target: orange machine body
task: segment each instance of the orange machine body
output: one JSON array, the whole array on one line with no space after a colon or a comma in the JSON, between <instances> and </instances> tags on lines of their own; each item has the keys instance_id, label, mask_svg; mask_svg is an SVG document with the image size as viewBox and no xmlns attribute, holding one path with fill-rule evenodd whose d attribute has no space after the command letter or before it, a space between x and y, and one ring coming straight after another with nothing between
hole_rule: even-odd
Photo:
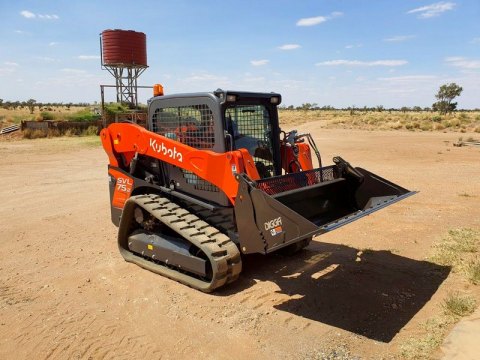
<instances>
[{"instance_id":1,"label":"orange machine body","mask_svg":"<svg viewBox=\"0 0 480 360\"><path fill-rule=\"evenodd\" d=\"M286 173L293 173L301 171L311 170L313 169L313 165L310 148L309 144L303 143L297 143L293 146L282 142L280 150L282 155L282 167ZM293 149L295 145L298 149ZM297 155L294 153L297 152Z\"/></svg>"},{"instance_id":2,"label":"orange machine body","mask_svg":"<svg viewBox=\"0 0 480 360\"><path fill-rule=\"evenodd\" d=\"M245 173L252 180L260 179L259 175L252 157L245 148L218 154L209 150L199 150L161 135L149 131L139 125L128 123L115 123L102 130L101 135L102 144L109 158L110 165L116 167L123 166L128 169L133 158L138 154L152 157L192 172L201 178L213 184L223 191L233 205L238 191L238 182L235 177L237 173ZM115 207L122 207L130 193L124 191L123 195L115 199ZM116 174L110 174L116 178Z\"/></svg>"}]
</instances>

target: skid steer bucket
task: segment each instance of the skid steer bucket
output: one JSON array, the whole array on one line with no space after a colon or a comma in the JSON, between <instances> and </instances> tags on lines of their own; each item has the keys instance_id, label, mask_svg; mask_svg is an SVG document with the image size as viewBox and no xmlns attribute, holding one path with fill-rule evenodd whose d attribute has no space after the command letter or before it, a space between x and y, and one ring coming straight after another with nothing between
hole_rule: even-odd
<instances>
[{"instance_id":1,"label":"skid steer bucket","mask_svg":"<svg viewBox=\"0 0 480 360\"><path fill-rule=\"evenodd\" d=\"M268 253L294 243L335 229L403 199L416 193L397 185L362 168L355 168L337 156L334 160L335 165L302 172L273 177L253 182L243 175L238 175L239 190L235 206L240 244L243 253Z\"/></svg>"}]
</instances>

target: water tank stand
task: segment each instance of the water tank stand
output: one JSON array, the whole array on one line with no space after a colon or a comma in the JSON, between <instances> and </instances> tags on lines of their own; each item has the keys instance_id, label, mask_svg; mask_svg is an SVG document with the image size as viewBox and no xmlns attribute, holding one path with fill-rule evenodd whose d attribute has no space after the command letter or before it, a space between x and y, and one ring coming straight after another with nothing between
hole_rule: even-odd
<instances>
[{"instance_id":1,"label":"water tank stand","mask_svg":"<svg viewBox=\"0 0 480 360\"><path fill-rule=\"evenodd\" d=\"M138 87L137 80L140 75L145 71L147 67L143 66L136 67L134 66L123 67L113 66L109 66L103 65L104 68L110 72L115 79L116 85L116 98L118 103L128 104L133 107L138 107L138 93L137 91Z\"/></svg>"}]
</instances>

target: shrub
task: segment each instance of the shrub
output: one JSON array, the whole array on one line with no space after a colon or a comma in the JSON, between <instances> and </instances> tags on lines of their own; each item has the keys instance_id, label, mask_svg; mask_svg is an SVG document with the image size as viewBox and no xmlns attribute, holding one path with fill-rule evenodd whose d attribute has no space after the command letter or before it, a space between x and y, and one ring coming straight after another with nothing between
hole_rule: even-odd
<instances>
[{"instance_id":1,"label":"shrub","mask_svg":"<svg viewBox=\"0 0 480 360\"><path fill-rule=\"evenodd\" d=\"M431 123L429 122L425 122L427 123L423 123L420 125L420 129L423 131L428 131L432 130L433 127Z\"/></svg>"},{"instance_id":2,"label":"shrub","mask_svg":"<svg viewBox=\"0 0 480 360\"><path fill-rule=\"evenodd\" d=\"M474 311L476 307L476 303L475 299L469 296L461 296L458 292L453 294L449 294L445 300L443 305L444 311L446 315L451 315L455 317L460 317L464 316L469 315Z\"/></svg>"},{"instance_id":3,"label":"shrub","mask_svg":"<svg viewBox=\"0 0 480 360\"><path fill-rule=\"evenodd\" d=\"M124 105L117 103L109 103L111 104L106 104L104 107L105 112L109 115L113 115L119 113L124 113L128 111L128 107Z\"/></svg>"},{"instance_id":4,"label":"shrub","mask_svg":"<svg viewBox=\"0 0 480 360\"><path fill-rule=\"evenodd\" d=\"M452 250L456 252L469 252L473 253L477 251L477 244L480 236L479 232L473 229L467 228L460 228L458 229L452 229L448 231L448 236L444 239L443 246L448 249Z\"/></svg>"},{"instance_id":5,"label":"shrub","mask_svg":"<svg viewBox=\"0 0 480 360\"><path fill-rule=\"evenodd\" d=\"M435 115L432 117L432 121L437 122L441 122L443 119L443 117L439 115Z\"/></svg>"},{"instance_id":6,"label":"shrub","mask_svg":"<svg viewBox=\"0 0 480 360\"><path fill-rule=\"evenodd\" d=\"M41 112L40 115L43 121L44 120L54 120L55 118L54 114L53 114L50 112L43 111L45 112Z\"/></svg>"},{"instance_id":7,"label":"shrub","mask_svg":"<svg viewBox=\"0 0 480 360\"><path fill-rule=\"evenodd\" d=\"M462 228L460 229L455 229L449 230L448 235L443 238L441 242L435 245L436 252L432 259L435 263L442 265L450 266L458 268L460 267L465 258L465 253L471 253L477 250L478 233L472 229L466 228Z\"/></svg>"},{"instance_id":8,"label":"shrub","mask_svg":"<svg viewBox=\"0 0 480 360\"><path fill-rule=\"evenodd\" d=\"M450 121L452 126L455 127L461 126L460 125L460 120L458 119L453 119Z\"/></svg>"},{"instance_id":9,"label":"shrub","mask_svg":"<svg viewBox=\"0 0 480 360\"><path fill-rule=\"evenodd\" d=\"M403 128L403 125L399 122L395 123L394 123L390 125L391 128L395 130L397 130Z\"/></svg>"},{"instance_id":10,"label":"shrub","mask_svg":"<svg viewBox=\"0 0 480 360\"><path fill-rule=\"evenodd\" d=\"M480 262L478 261L468 264L470 265L467 268L467 274L470 281L471 282L476 285L479 284L480 284Z\"/></svg>"},{"instance_id":11,"label":"shrub","mask_svg":"<svg viewBox=\"0 0 480 360\"><path fill-rule=\"evenodd\" d=\"M49 129L47 135L48 138L57 137L61 136L61 132L57 129Z\"/></svg>"},{"instance_id":12,"label":"shrub","mask_svg":"<svg viewBox=\"0 0 480 360\"><path fill-rule=\"evenodd\" d=\"M93 113L88 109L84 109L68 115L66 116L66 120L76 122L84 122L95 121L99 120L101 116Z\"/></svg>"},{"instance_id":13,"label":"shrub","mask_svg":"<svg viewBox=\"0 0 480 360\"><path fill-rule=\"evenodd\" d=\"M445 127L449 128L450 127L459 127L460 125L460 120L458 119L452 119L448 120L443 120L442 123Z\"/></svg>"},{"instance_id":14,"label":"shrub","mask_svg":"<svg viewBox=\"0 0 480 360\"><path fill-rule=\"evenodd\" d=\"M96 126L89 126L87 129L82 131L81 135L85 136L89 136L98 135L98 127Z\"/></svg>"},{"instance_id":15,"label":"shrub","mask_svg":"<svg viewBox=\"0 0 480 360\"><path fill-rule=\"evenodd\" d=\"M24 138L31 139L43 138L47 137L47 132L37 129L31 130L33 129L25 129L23 132L23 134Z\"/></svg>"}]
</instances>

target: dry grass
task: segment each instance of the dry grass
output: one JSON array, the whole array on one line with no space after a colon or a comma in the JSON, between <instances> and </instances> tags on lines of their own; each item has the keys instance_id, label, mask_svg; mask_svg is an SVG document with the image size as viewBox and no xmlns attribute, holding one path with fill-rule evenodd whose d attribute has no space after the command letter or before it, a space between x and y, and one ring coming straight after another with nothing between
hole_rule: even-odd
<instances>
[{"instance_id":1,"label":"dry grass","mask_svg":"<svg viewBox=\"0 0 480 360\"><path fill-rule=\"evenodd\" d=\"M480 284L480 260L476 260L469 263L466 268L466 273L468 280L472 283L476 285Z\"/></svg>"},{"instance_id":2,"label":"dry grass","mask_svg":"<svg viewBox=\"0 0 480 360\"><path fill-rule=\"evenodd\" d=\"M469 315L475 311L477 303L474 297L456 292L448 294L444 299L441 305L442 312L428 320L424 325L423 333L409 339L400 346L402 358L409 359L430 359L433 351L440 346L451 327L463 317ZM441 265L450 266L457 272L462 275L473 284L480 284L480 260L478 256L480 244L480 232L473 229L464 228L450 230L446 236L435 246L435 250L431 260Z\"/></svg>"},{"instance_id":3,"label":"dry grass","mask_svg":"<svg viewBox=\"0 0 480 360\"><path fill-rule=\"evenodd\" d=\"M356 111L352 114L345 110L284 110L280 109L279 114L281 125L294 125L315 121L320 121L324 127L331 128L363 129L368 130L398 130L423 131L480 132L480 112L458 112L451 115L441 116L436 113L428 112L408 112L404 113L399 111L391 112L386 111L380 112L372 112ZM26 108L11 110L0 108L0 122L5 124L18 123L23 120L63 120L75 112L82 111L89 108L75 107L68 108L64 107L43 108L39 110L36 106L33 114Z\"/></svg>"},{"instance_id":4,"label":"dry grass","mask_svg":"<svg viewBox=\"0 0 480 360\"><path fill-rule=\"evenodd\" d=\"M35 120L35 116L40 114L37 107L35 110L34 115L30 114L30 112L27 108L23 108L12 110L8 110L4 108L0 108L0 119L2 122L13 123L18 123L22 120Z\"/></svg>"},{"instance_id":5,"label":"dry grass","mask_svg":"<svg viewBox=\"0 0 480 360\"><path fill-rule=\"evenodd\" d=\"M444 237L439 243L435 245L435 254L429 259L440 265L451 266L453 270L466 276L466 278L472 282L479 282L479 263L480 231L466 228L454 229L449 231L447 236Z\"/></svg>"},{"instance_id":6,"label":"dry grass","mask_svg":"<svg viewBox=\"0 0 480 360\"><path fill-rule=\"evenodd\" d=\"M451 316L455 318L460 318L472 314L476 308L476 302L474 298L467 295L463 296L457 292L458 293L452 293L448 295L446 299L444 299L443 307L445 315Z\"/></svg>"},{"instance_id":7,"label":"dry grass","mask_svg":"<svg viewBox=\"0 0 480 360\"><path fill-rule=\"evenodd\" d=\"M430 359L430 355L437 347L441 345L453 321L452 317L442 316L432 318L426 321L423 326L425 333L423 336L418 336L410 338L400 346L402 359Z\"/></svg>"},{"instance_id":8,"label":"dry grass","mask_svg":"<svg viewBox=\"0 0 480 360\"><path fill-rule=\"evenodd\" d=\"M463 317L472 314L476 307L476 302L474 298L468 295L462 295L457 292L448 294L446 298L442 302L441 306L443 313L427 320L423 325L424 334L413 337L411 337L400 346L402 358L407 359L430 359L433 351L441 345L445 337L453 325Z\"/></svg>"},{"instance_id":9,"label":"dry grass","mask_svg":"<svg viewBox=\"0 0 480 360\"><path fill-rule=\"evenodd\" d=\"M459 193L458 196L462 197L469 198L475 197L475 195L472 195L466 192L461 192L463 193Z\"/></svg>"},{"instance_id":10,"label":"dry grass","mask_svg":"<svg viewBox=\"0 0 480 360\"><path fill-rule=\"evenodd\" d=\"M66 129L65 131L61 131L58 129L48 129L47 131L35 129L25 129L23 132L23 137L27 139L31 139L48 138L64 136L68 137L79 136L93 136L97 135L98 130L97 126L90 126L84 130L77 129L71 128L73 129Z\"/></svg>"},{"instance_id":11,"label":"dry grass","mask_svg":"<svg viewBox=\"0 0 480 360\"><path fill-rule=\"evenodd\" d=\"M31 114L29 109L24 107L10 110L4 108L0 108L0 123L10 124L13 123L19 123L23 120L31 120L35 121L48 120L64 120L68 116L78 111L82 111L86 109L91 109L88 107L79 107L73 106L69 108L65 106L56 107L48 108L43 108L39 109L36 105L33 114Z\"/></svg>"},{"instance_id":12,"label":"dry grass","mask_svg":"<svg viewBox=\"0 0 480 360\"><path fill-rule=\"evenodd\" d=\"M35 106L34 113L30 115L30 110L26 107L11 109L0 108L0 128L8 126L14 123L19 123L26 120L31 121L56 120L84 121L85 122L95 120L95 115L91 111L91 107L76 106L66 107L68 106L48 107L41 107ZM24 138L28 139L49 138L61 136L88 136L97 134L97 127L93 125L86 130L74 129L61 130L57 129L50 129L47 131L41 130L27 129L22 132Z\"/></svg>"},{"instance_id":13,"label":"dry grass","mask_svg":"<svg viewBox=\"0 0 480 360\"><path fill-rule=\"evenodd\" d=\"M402 112L396 111L391 113L387 111L379 112L373 112L355 111L352 115L349 111L339 110L279 110L280 124L285 125L300 124L313 121L320 121L324 127L331 128L363 129L368 130L398 130L421 131L441 131L466 132L480 132L480 113L476 112L459 112L449 115L441 116L436 113L428 112Z\"/></svg>"}]
</instances>

